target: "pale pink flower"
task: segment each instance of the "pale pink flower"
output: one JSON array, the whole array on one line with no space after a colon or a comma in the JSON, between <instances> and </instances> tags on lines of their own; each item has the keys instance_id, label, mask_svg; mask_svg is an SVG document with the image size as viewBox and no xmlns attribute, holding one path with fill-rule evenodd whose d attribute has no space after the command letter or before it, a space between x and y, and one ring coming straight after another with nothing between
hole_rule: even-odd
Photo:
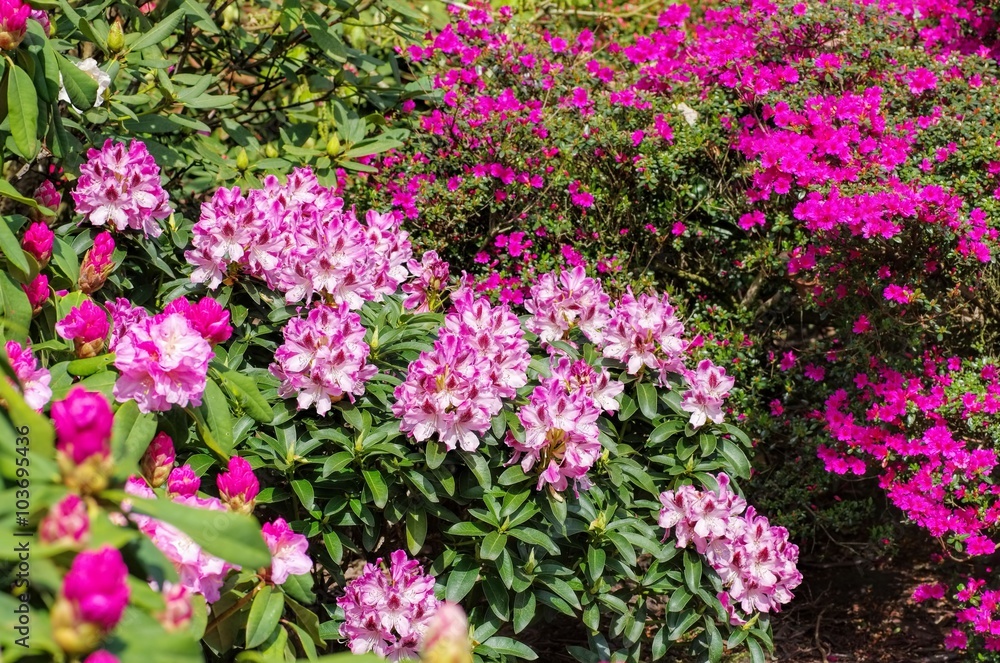
<instances>
[{"instance_id":1,"label":"pale pink flower","mask_svg":"<svg viewBox=\"0 0 1000 663\"><path fill-rule=\"evenodd\" d=\"M23 346L16 341L11 340L6 342L5 346L7 357L18 379L19 385L7 378L11 383L20 388L23 397L28 406L37 411L41 411L51 398L52 392L49 386L51 378L49 371L40 366L33 354L30 345Z\"/></svg>"},{"instance_id":2,"label":"pale pink flower","mask_svg":"<svg viewBox=\"0 0 1000 663\"><path fill-rule=\"evenodd\" d=\"M285 583L289 576L308 574L312 569L312 562L307 553L308 549L308 541L306 537L293 531L282 517L271 523L265 523L262 528L262 532L272 557L272 562L270 570L270 581L276 585L281 585Z\"/></svg>"}]
</instances>

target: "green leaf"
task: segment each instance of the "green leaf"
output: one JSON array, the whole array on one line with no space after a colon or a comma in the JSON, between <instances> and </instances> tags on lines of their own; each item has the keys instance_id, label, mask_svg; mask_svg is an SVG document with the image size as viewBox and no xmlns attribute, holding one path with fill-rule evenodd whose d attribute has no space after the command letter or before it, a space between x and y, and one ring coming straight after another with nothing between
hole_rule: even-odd
<instances>
[{"instance_id":1,"label":"green leaf","mask_svg":"<svg viewBox=\"0 0 1000 663\"><path fill-rule=\"evenodd\" d=\"M14 187L11 183L4 179L0 178L0 196L8 198L25 205L47 216L54 216L55 212L49 208L41 206L32 198L21 195Z\"/></svg>"},{"instance_id":2,"label":"green leaf","mask_svg":"<svg viewBox=\"0 0 1000 663\"><path fill-rule=\"evenodd\" d=\"M275 592L270 585L265 585L253 599L246 626L246 648L251 649L263 644L277 628L284 609L284 595L279 591Z\"/></svg>"},{"instance_id":3,"label":"green leaf","mask_svg":"<svg viewBox=\"0 0 1000 663\"><path fill-rule=\"evenodd\" d=\"M535 529L529 528L517 528L510 531L510 535L528 544L541 546L554 555L560 554L560 549L552 540L552 539L543 533Z\"/></svg>"},{"instance_id":4,"label":"green leaf","mask_svg":"<svg viewBox=\"0 0 1000 663\"><path fill-rule=\"evenodd\" d=\"M106 491L101 495L113 501L130 500L135 511L166 522L176 527L186 534L208 553L240 566L250 569L268 567L271 563L271 555L262 535L258 521L251 516L231 512L211 511L187 506L163 499L152 500L127 495L122 491Z\"/></svg>"},{"instance_id":5,"label":"green leaf","mask_svg":"<svg viewBox=\"0 0 1000 663\"><path fill-rule=\"evenodd\" d=\"M106 370L109 365L113 363L115 359L115 355L109 353L83 359L78 359L68 362L66 369L68 374L80 377L84 377L96 374Z\"/></svg>"},{"instance_id":6,"label":"green leaf","mask_svg":"<svg viewBox=\"0 0 1000 663\"><path fill-rule=\"evenodd\" d=\"M30 272L30 266L24 251L21 247L20 243L9 226L8 217L4 217L3 221L0 225L0 249L12 265L24 273Z\"/></svg>"},{"instance_id":7,"label":"green leaf","mask_svg":"<svg viewBox=\"0 0 1000 663\"><path fill-rule=\"evenodd\" d=\"M28 337L29 328L32 317L32 309L29 301L21 285L16 282L7 271L0 271L0 313L0 327L4 338L24 342Z\"/></svg>"},{"instance_id":8,"label":"green leaf","mask_svg":"<svg viewBox=\"0 0 1000 663\"><path fill-rule=\"evenodd\" d=\"M114 416L111 443L112 453L116 463L116 467L127 473L133 473L142 456L156 433L157 427L157 419L152 413L139 413L138 406L134 400L129 400L120 406Z\"/></svg>"},{"instance_id":9,"label":"green leaf","mask_svg":"<svg viewBox=\"0 0 1000 663\"><path fill-rule=\"evenodd\" d=\"M388 500L389 494L388 487L381 473L375 469L364 469L362 472L366 483L372 492L375 504L379 509L384 508Z\"/></svg>"},{"instance_id":10,"label":"green leaf","mask_svg":"<svg viewBox=\"0 0 1000 663\"><path fill-rule=\"evenodd\" d=\"M23 158L30 161L34 158L38 151L38 103L37 96L31 76L18 66L8 67L10 77L7 90L8 116L11 133L18 151Z\"/></svg>"},{"instance_id":11,"label":"green leaf","mask_svg":"<svg viewBox=\"0 0 1000 663\"><path fill-rule=\"evenodd\" d=\"M539 657L530 647L509 637L495 636L485 641L482 645L490 648L502 654L513 656L523 660L535 660Z\"/></svg>"},{"instance_id":12,"label":"green leaf","mask_svg":"<svg viewBox=\"0 0 1000 663\"><path fill-rule=\"evenodd\" d=\"M261 395L255 379L249 376L228 368L217 367L221 383L245 413L260 423L269 424L274 420L274 412L267 400Z\"/></svg>"},{"instance_id":13,"label":"green leaf","mask_svg":"<svg viewBox=\"0 0 1000 663\"><path fill-rule=\"evenodd\" d=\"M587 558L588 574L592 582L596 582L602 575L605 567L606 559L606 554L604 550L592 546L588 549Z\"/></svg>"},{"instance_id":14,"label":"green leaf","mask_svg":"<svg viewBox=\"0 0 1000 663\"><path fill-rule=\"evenodd\" d=\"M314 490L311 482L306 479L298 479L291 482L291 486L296 495L298 496L301 503L306 510L311 511L315 508Z\"/></svg>"},{"instance_id":15,"label":"green leaf","mask_svg":"<svg viewBox=\"0 0 1000 663\"><path fill-rule=\"evenodd\" d=\"M410 553L415 556L419 553L423 546L427 533L428 519L426 511L422 509L409 509L406 514L406 533L407 547Z\"/></svg>"},{"instance_id":16,"label":"green leaf","mask_svg":"<svg viewBox=\"0 0 1000 663\"><path fill-rule=\"evenodd\" d=\"M670 632L667 637L671 641L675 641L682 637L701 616L699 613L692 611L687 613L684 617Z\"/></svg>"},{"instance_id":17,"label":"green leaf","mask_svg":"<svg viewBox=\"0 0 1000 663\"><path fill-rule=\"evenodd\" d=\"M233 431L234 425L227 400L218 384L212 379L208 379L203 395L202 411L211 434L205 437L205 441L212 450L226 458L231 455L234 447Z\"/></svg>"},{"instance_id":18,"label":"green leaf","mask_svg":"<svg viewBox=\"0 0 1000 663\"><path fill-rule=\"evenodd\" d=\"M464 556L455 563L446 581L445 597L449 602L458 603L472 590L479 576L479 565L470 557Z\"/></svg>"},{"instance_id":19,"label":"green leaf","mask_svg":"<svg viewBox=\"0 0 1000 663\"><path fill-rule=\"evenodd\" d=\"M537 603L535 595L531 590L517 593L515 597L513 617L513 627L515 633L519 633L529 626L535 615Z\"/></svg>"},{"instance_id":20,"label":"green leaf","mask_svg":"<svg viewBox=\"0 0 1000 663\"><path fill-rule=\"evenodd\" d=\"M748 638L746 642L751 655L752 663L766 663L766 657L763 649L760 643L755 638Z\"/></svg>"},{"instance_id":21,"label":"green leaf","mask_svg":"<svg viewBox=\"0 0 1000 663\"><path fill-rule=\"evenodd\" d=\"M702 563L699 555L686 550L684 557L684 576L685 582L689 590L693 593L697 593L700 586L702 574Z\"/></svg>"},{"instance_id":22,"label":"green leaf","mask_svg":"<svg viewBox=\"0 0 1000 663\"><path fill-rule=\"evenodd\" d=\"M186 11L184 8L180 8L169 15L147 32L143 34L128 46L129 51L140 51L145 48L158 44L171 35L175 29L185 17Z\"/></svg>"},{"instance_id":23,"label":"green leaf","mask_svg":"<svg viewBox=\"0 0 1000 663\"><path fill-rule=\"evenodd\" d=\"M485 579L484 586L484 592L490 608L497 617L505 621L509 620L509 593L501 580L495 576L489 576Z\"/></svg>"},{"instance_id":24,"label":"green leaf","mask_svg":"<svg viewBox=\"0 0 1000 663\"><path fill-rule=\"evenodd\" d=\"M447 452L445 445L435 440L429 440L426 442L425 455L426 462L429 469L437 469L444 462Z\"/></svg>"},{"instance_id":25,"label":"green leaf","mask_svg":"<svg viewBox=\"0 0 1000 663\"><path fill-rule=\"evenodd\" d=\"M708 637L709 645L709 659L710 663L717 663L722 660L723 650L723 640L720 632L716 626L712 617L706 616L704 623L705 630Z\"/></svg>"},{"instance_id":26,"label":"green leaf","mask_svg":"<svg viewBox=\"0 0 1000 663\"><path fill-rule=\"evenodd\" d=\"M637 397L640 410L645 417L650 420L655 419L657 412L657 393L655 387L648 383L641 383L637 385Z\"/></svg>"},{"instance_id":27,"label":"green leaf","mask_svg":"<svg viewBox=\"0 0 1000 663\"><path fill-rule=\"evenodd\" d=\"M749 478L751 469L749 461L745 453L732 441L723 439L719 441L718 449L726 460L735 475L742 478Z\"/></svg>"},{"instance_id":28,"label":"green leaf","mask_svg":"<svg viewBox=\"0 0 1000 663\"><path fill-rule=\"evenodd\" d=\"M672 419L658 425L649 436L648 441L651 444L658 444L666 440L670 437L683 430L686 423L680 420Z\"/></svg>"},{"instance_id":29,"label":"green leaf","mask_svg":"<svg viewBox=\"0 0 1000 663\"><path fill-rule=\"evenodd\" d=\"M63 83L73 106L83 111L93 108L97 99L98 83L92 78L63 56L57 53L56 57L59 70L63 78Z\"/></svg>"},{"instance_id":30,"label":"green leaf","mask_svg":"<svg viewBox=\"0 0 1000 663\"><path fill-rule=\"evenodd\" d=\"M476 453L460 452L460 454L476 478L480 487L487 491L491 489L492 485L492 479L489 466L486 460L481 453Z\"/></svg>"},{"instance_id":31,"label":"green leaf","mask_svg":"<svg viewBox=\"0 0 1000 663\"><path fill-rule=\"evenodd\" d=\"M483 540L480 550L480 555L483 559L492 560L496 560L505 549L508 539L508 535L498 532L491 532Z\"/></svg>"}]
</instances>

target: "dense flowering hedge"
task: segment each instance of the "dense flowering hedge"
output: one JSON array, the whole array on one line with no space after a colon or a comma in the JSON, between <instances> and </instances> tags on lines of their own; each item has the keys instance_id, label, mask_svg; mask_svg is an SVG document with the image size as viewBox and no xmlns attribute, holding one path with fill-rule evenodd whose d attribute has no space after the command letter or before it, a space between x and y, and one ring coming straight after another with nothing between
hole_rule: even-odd
<instances>
[{"instance_id":1,"label":"dense flowering hedge","mask_svg":"<svg viewBox=\"0 0 1000 663\"><path fill-rule=\"evenodd\" d=\"M425 74L425 97L402 109L414 132L406 149L383 157L364 185L406 216L415 239L477 275L477 289L497 300L522 304L538 276L558 265L604 275L611 290L656 280L684 299L696 326L723 346L743 387L738 404L759 439L769 491L763 501L797 521L852 524L864 502L805 516L802 503L836 502L837 477L849 472L871 476L909 519L960 552L986 556L995 550L991 490L996 444L988 432L994 392L988 377L947 391L948 375L926 365L990 367L996 352L995 272L999 119L990 96L997 80L997 21L989 3L945 0L907 2L839 0L825 3L762 1L667 7L651 32L637 33L632 22L612 20L571 29L553 17L482 8L453 12L453 21L405 53ZM993 623L960 613L960 621L981 634ZM804 481L800 460L816 451L820 462ZM966 646L956 634L948 644Z\"/></svg>"},{"instance_id":2,"label":"dense flowering hedge","mask_svg":"<svg viewBox=\"0 0 1000 663\"><path fill-rule=\"evenodd\" d=\"M313 660L336 650L399 659L531 660L538 629L577 628L587 633L571 651L580 661L659 659L675 644L717 661L728 651L747 650L757 662L771 646L769 615L788 602L801 579L787 531L748 508L734 481L750 477L746 435L726 421L725 404L735 379L712 360L713 345L688 331L669 296L637 288L611 293L580 266L541 275L519 310L481 296L470 278L430 251L415 255L400 214L352 204L328 177L330 164L290 169L237 159L238 184L202 187L156 157L166 145L135 138L126 119L112 132L103 115L71 136L93 144L78 161L51 150L67 169L51 168L32 189L3 188L12 205L0 228L4 356L0 393L3 558L15 564L9 593L0 594L0 643L9 659L73 661ZM29 111L8 107L12 151L28 164L63 118L125 104L115 66L150 67L128 55L157 52L187 14L206 32L200 5L149 7L123 17L144 28L151 17L164 17L144 34L122 36L122 20L108 27L109 70L74 61L70 44L52 39L41 18L91 41L111 15L62 5L20 30L21 4L0 4L12 40L4 76L9 90L53 57L71 102L37 92L48 121L32 125ZM182 61L205 45L179 39Z\"/></svg>"}]
</instances>

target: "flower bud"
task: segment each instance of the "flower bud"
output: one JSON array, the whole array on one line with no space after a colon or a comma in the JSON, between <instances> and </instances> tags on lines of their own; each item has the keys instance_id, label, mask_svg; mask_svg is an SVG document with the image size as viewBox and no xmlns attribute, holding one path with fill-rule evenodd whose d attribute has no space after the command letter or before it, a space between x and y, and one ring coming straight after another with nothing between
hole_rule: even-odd
<instances>
[{"instance_id":1,"label":"flower bud","mask_svg":"<svg viewBox=\"0 0 1000 663\"><path fill-rule=\"evenodd\" d=\"M247 461L241 457L235 456L230 459L227 472L220 474L217 478L217 485L219 489L221 499L231 511L247 514L252 513L255 505L255 498L259 492L259 483Z\"/></svg>"},{"instance_id":2,"label":"flower bud","mask_svg":"<svg viewBox=\"0 0 1000 663\"><path fill-rule=\"evenodd\" d=\"M61 203L61 195L52 182L48 180L44 180L36 189L33 194L33 198L38 205L54 211L58 210ZM30 214L33 221L45 221L50 218L33 209Z\"/></svg>"},{"instance_id":3,"label":"flower bud","mask_svg":"<svg viewBox=\"0 0 1000 663\"><path fill-rule=\"evenodd\" d=\"M81 619L73 603L60 596L56 600L50 612L50 621L53 639L60 648L71 656L77 656L93 650L100 642L103 634L99 626Z\"/></svg>"},{"instance_id":4,"label":"flower bud","mask_svg":"<svg viewBox=\"0 0 1000 663\"><path fill-rule=\"evenodd\" d=\"M43 544L55 546L64 546L78 549L84 546L89 538L90 525L85 502L78 495L70 494L51 508L49 512L40 523L38 533L39 539Z\"/></svg>"},{"instance_id":5,"label":"flower bud","mask_svg":"<svg viewBox=\"0 0 1000 663\"><path fill-rule=\"evenodd\" d=\"M227 31L232 29L239 20L239 8L237 3L228 3L222 13L223 21L221 28Z\"/></svg>"},{"instance_id":6,"label":"flower bud","mask_svg":"<svg viewBox=\"0 0 1000 663\"><path fill-rule=\"evenodd\" d=\"M54 234L44 222L35 222L29 226L22 240L22 247L24 251L30 254L37 260L40 268L44 268L52 257L53 251Z\"/></svg>"},{"instance_id":7,"label":"flower bud","mask_svg":"<svg viewBox=\"0 0 1000 663\"><path fill-rule=\"evenodd\" d=\"M265 155L269 158L275 158L279 156L279 152L276 146L269 143L265 148Z\"/></svg>"},{"instance_id":8,"label":"flower bud","mask_svg":"<svg viewBox=\"0 0 1000 663\"><path fill-rule=\"evenodd\" d=\"M57 438L57 462L63 475L64 483L72 489L90 493L95 493L106 488L113 469L110 445L113 416L110 406L104 396L99 393L87 391L83 386L74 386L64 399L52 405L51 414Z\"/></svg>"},{"instance_id":9,"label":"flower bud","mask_svg":"<svg viewBox=\"0 0 1000 663\"><path fill-rule=\"evenodd\" d=\"M175 460L175 451L172 440L165 432L160 432L153 439L143 456L141 462L141 467L143 475L151 486L158 487L166 482L173 468Z\"/></svg>"},{"instance_id":10,"label":"flower bud","mask_svg":"<svg viewBox=\"0 0 1000 663\"><path fill-rule=\"evenodd\" d=\"M329 139L326 146L326 152L328 156L332 158L337 156L341 150L341 144L337 135L333 134Z\"/></svg>"},{"instance_id":11,"label":"flower bud","mask_svg":"<svg viewBox=\"0 0 1000 663\"><path fill-rule=\"evenodd\" d=\"M114 267L113 254L115 247L115 243L110 233L105 231L95 237L93 246L86 254L81 265L78 287L85 294L92 294L103 286Z\"/></svg>"},{"instance_id":12,"label":"flower bud","mask_svg":"<svg viewBox=\"0 0 1000 663\"><path fill-rule=\"evenodd\" d=\"M41 312L44 303L48 298L50 293L49 288L48 277L43 274L38 274L30 285L22 285L22 288L27 296L31 307L33 316Z\"/></svg>"},{"instance_id":13,"label":"flower bud","mask_svg":"<svg viewBox=\"0 0 1000 663\"><path fill-rule=\"evenodd\" d=\"M191 327L213 346L226 341L231 337L233 330L229 324L230 313L211 297L205 296L194 305L184 297L173 300L164 309L164 314L180 313L186 318Z\"/></svg>"},{"instance_id":14,"label":"flower bud","mask_svg":"<svg viewBox=\"0 0 1000 663\"><path fill-rule=\"evenodd\" d=\"M113 629L121 619L130 597L130 589L127 583L128 570L119 551L109 546L105 546L97 551L84 551L76 556L64 580L60 594L51 612L51 621L54 639L64 651L72 655L78 655L94 649L103 635Z\"/></svg>"},{"instance_id":15,"label":"flower bud","mask_svg":"<svg viewBox=\"0 0 1000 663\"><path fill-rule=\"evenodd\" d=\"M164 583L163 597L165 602L165 610L156 617L168 632L175 632L187 628L193 616L192 592L181 584Z\"/></svg>"},{"instance_id":16,"label":"flower bud","mask_svg":"<svg viewBox=\"0 0 1000 663\"><path fill-rule=\"evenodd\" d=\"M468 623L465 613L459 605L447 602L442 604L433 617L424 636L421 659L422 663L471 663L473 659Z\"/></svg>"},{"instance_id":17,"label":"flower bud","mask_svg":"<svg viewBox=\"0 0 1000 663\"><path fill-rule=\"evenodd\" d=\"M120 663L120 660L113 654L105 650L98 650L87 657L82 663Z\"/></svg>"},{"instance_id":18,"label":"flower bud","mask_svg":"<svg viewBox=\"0 0 1000 663\"><path fill-rule=\"evenodd\" d=\"M185 464L172 470L168 476L167 483L167 489L170 494L174 496L190 497L195 495L200 487L200 478L194 472L190 465Z\"/></svg>"},{"instance_id":19,"label":"flower bud","mask_svg":"<svg viewBox=\"0 0 1000 663\"><path fill-rule=\"evenodd\" d=\"M237 156L236 161L236 168L242 172L246 171L249 167L249 159L245 149L241 148Z\"/></svg>"},{"instance_id":20,"label":"flower bud","mask_svg":"<svg viewBox=\"0 0 1000 663\"><path fill-rule=\"evenodd\" d=\"M27 20L31 11L31 7L18 0L0 0L0 50L8 51L16 49L23 39L27 30Z\"/></svg>"},{"instance_id":21,"label":"flower bud","mask_svg":"<svg viewBox=\"0 0 1000 663\"><path fill-rule=\"evenodd\" d=\"M110 28L107 40L107 47L111 53L116 54L122 51L125 46L125 41L120 17Z\"/></svg>"}]
</instances>

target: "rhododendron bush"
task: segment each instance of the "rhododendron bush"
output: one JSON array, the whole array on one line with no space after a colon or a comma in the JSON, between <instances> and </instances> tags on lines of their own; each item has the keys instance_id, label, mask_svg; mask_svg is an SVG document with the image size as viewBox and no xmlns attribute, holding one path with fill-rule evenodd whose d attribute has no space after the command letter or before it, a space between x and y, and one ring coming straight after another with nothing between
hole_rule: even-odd
<instances>
[{"instance_id":1,"label":"rhododendron bush","mask_svg":"<svg viewBox=\"0 0 1000 663\"><path fill-rule=\"evenodd\" d=\"M13 570L0 602L4 659L75 661L313 660L338 650L396 660L462 654L462 660L534 659L538 632L575 627L582 635L571 651L580 661L660 659L675 645L713 660L742 649L759 661L772 645L769 617L789 601L802 579L789 533L748 506L736 481L749 478L748 437L730 422L726 404L736 381L714 358L715 344L689 328L672 297L643 287L612 291L580 265L541 274L518 307L483 296L475 279L431 251L415 250L402 213L345 194L346 178L327 163L312 162L303 151L294 168L241 155L232 169L177 168L177 155L205 139L149 140L149 119L130 119L127 105L150 103L175 123L185 112L138 99L155 88L173 100L195 99L173 83L206 92L212 85L163 69L143 85L142 69L171 56L180 68L203 57L208 44L174 35L187 16L205 42L213 19L199 3L122 9L51 4L7 50L7 92L47 82L46 57L58 63L70 102L37 89L40 123L11 104L7 158L21 164L0 192L10 200L0 231L4 352L0 379L3 558ZM358 147L370 127L332 107L356 134L340 165L391 146L390 141ZM257 102L201 96L208 122L222 105L239 115ZM49 124L87 147L74 156L50 147ZM308 32L324 51L337 51L318 34L319 6L304 13ZM108 58L97 69L68 59L97 47ZM0 18L11 32L24 8L0 3ZM82 75L101 88L94 111ZM230 123L219 141L240 140L239 125ZM269 129L246 125L262 141Z\"/></svg>"}]
</instances>

